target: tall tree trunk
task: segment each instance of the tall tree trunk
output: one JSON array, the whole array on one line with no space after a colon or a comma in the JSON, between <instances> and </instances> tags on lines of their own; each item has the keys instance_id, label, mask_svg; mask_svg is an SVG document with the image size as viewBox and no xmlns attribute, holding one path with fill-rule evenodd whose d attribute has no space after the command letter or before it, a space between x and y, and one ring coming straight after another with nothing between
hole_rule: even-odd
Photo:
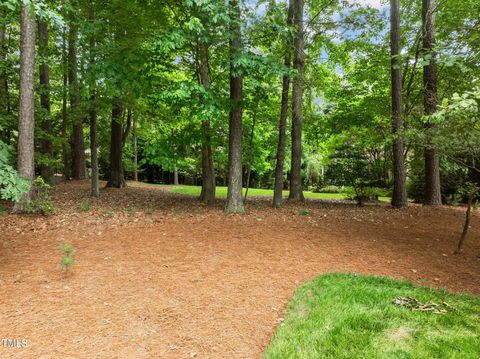
<instances>
[{"instance_id":1,"label":"tall tree trunk","mask_svg":"<svg viewBox=\"0 0 480 359\"><path fill-rule=\"evenodd\" d=\"M40 169L40 173L41 175L47 183L53 184L54 176L54 171L51 163L53 159L52 126L52 120L50 106L50 89L49 72L48 57L49 53L48 46L49 37L47 24L44 20L38 23L39 45L39 54L41 58L41 62L39 70L40 74L40 102L44 113L42 117L41 127L43 132L40 142L40 153L44 156Z\"/></svg>"},{"instance_id":2,"label":"tall tree trunk","mask_svg":"<svg viewBox=\"0 0 480 359\"><path fill-rule=\"evenodd\" d=\"M138 153L137 134L137 122L135 117L134 116L133 123L133 137L134 157L134 181L138 181Z\"/></svg>"},{"instance_id":3,"label":"tall tree trunk","mask_svg":"<svg viewBox=\"0 0 480 359\"><path fill-rule=\"evenodd\" d=\"M123 165L122 161L123 157L123 139L124 133L121 120L123 110L121 105L116 101L113 106L112 110L111 133L110 158L110 175L107 183L107 187L121 188L126 187L126 183L124 177Z\"/></svg>"},{"instance_id":4,"label":"tall tree trunk","mask_svg":"<svg viewBox=\"0 0 480 359\"><path fill-rule=\"evenodd\" d=\"M436 0L422 0L422 24L423 42L424 58L429 59L429 64L423 67L423 90L424 112L426 116L436 112L438 103L437 92L437 84L435 52L435 22ZM441 192L439 159L435 150L427 146L424 151L425 163L425 205L442 205ZM426 124L427 130L431 127L431 123Z\"/></svg>"},{"instance_id":5,"label":"tall tree trunk","mask_svg":"<svg viewBox=\"0 0 480 359\"><path fill-rule=\"evenodd\" d=\"M69 69L68 74L69 78L70 98L70 114L72 118L73 127L72 148L72 175L73 179L86 179L86 167L84 142L83 125L82 117L79 111L79 100L80 102L79 85L77 75L77 49L76 49L78 33L78 26L74 24L70 25L69 38Z\"/></svg>"},{"instance_id":6,"label":"tall tree trunk","mask_svg":"<svg viewBox=\"0 0 480 359\"><path fill-rule=\"evenodd\" d=\"M283 200L283 188L284 180L283 176L285 156L286 146L286 131L288 111L289 94L290 84L290 75L284 75L282 81L282 90L281 109L279 125L279 135L276 158L275 179L274 189L273 206L276 207L281 207ZM294 0L289 0L289 5L287 19L287 26L289 29L293 25L294 5ZM290 42L287 42L287 46L286 50L284 63L286 68L290 70L291 64L291 53Z\"/></svg>"},{"instance_id":7,"label":"tall tree trunk","mask_svg":"<svg viewBox=\"0 0 480 359\"><path fill-rule=\"evenodd\" d=\"M70 175L68 155L68 145L67 147L68 140L67 136L68 118L67 108L68 94L68 59L67 40L67 36L65 27L63 32L62 55L63 78L62 101L62 122L61 126L62 140L62 150L63 168L63 172L64 180L66 181L70 179Z\"/></svg>"},{"instance_id":8,"label":"tall tree trunk","mask_svg":"<svg viewBox=\"0 0 480 359\"><path fill-rule=\"evenodd\" d=\"M35 35L36 29L35 15L28 4L21 7L21 34L20 57L20 86L18 140L18 156L17 169L20 176L32 182L35 174L34 169L34 139L35 119L34 86L35 64ZM32 200L33 191L31 186L29 192L23 196L23 200ZM21 212L21 203L16 203L13 210L15 212Z\"/></svg>"},{"instance_id":9,"label":"tall tree trunk","mask_svg":"<svg viewBox=\"0 0 480 359\"><path fill-rule=\"evenodd\" d=\"M252 166L254 157L254 138L256 123L260 97L256 93L255 100L255 104L252 116L252 125L249 138L249 149L247 167L247 174L244 198L244 203L247 200L250 183Z\"/></svg>"},{"instance_id":10,"label":"tall tree trunk","mask_svg":"<svg viewBox=\"0 0 480 359\"><path fill-rule=\"evenodd\" d=\"M242 112L243 90L243 79L242 75L238 73L239 69L235 68L234 59L239 56L242 47L240 21L241 21L239 4L237 0L229 0L230 8L230 29L233 35L230 41L230 92L231 106L229 118L229 155L228 166L229 164L227 199L225 210L231 213L244 212L244 207L242 193Z\"/></svg>"},{"instance_id":11,"label":"tall tree trunk","mask_svg":"<svg viewBox=\"0 0 480 359\"><path fill-rule=\"evenodd\" d=\"M91 195L98 198L100 194L99 185L98 151L97 140L97 126L96 81L95 75L92 71L90 75L90 111L89 115L90 135L91 164L92 171L91 178ZM94 36L92 35L90 39L89 47L90 57L90 68L95 64L95 55L94 50L96 45ZM95 18L93 8L89 9L89 17L92 22Z\"/></svg>"},{"instance_id":12,"label":"tall tree trunk","mask_svg":"<svg viewBox=\"0 0 480 359\"><path fill-rule=\"evenodd\" d=\"M400 39L400 17L399 0L390 0L391 10L391 78L392 90L391 94L392 98L392 129L394 137L393 150L393 167L394 187L392 199L392 206L396 208L403 208L407 207L406 181L404 154L404 142L402 138L403 121L402 114L402 85L401 68L399 58L401 50Z\"/></svg>"},{"instance_id":13,"label":"tall tree trunk","mask_svg":"<svg viewBox=\"0 0 480 359\"><path fill-rule=\"evenodd\" d=\"M297 74L294 79L293 83L292 106L292 134L291 132L292 142L291 167L289 200L294 201L303 201L304 199L302 184L301 168L302 160L302 137L303 115L302 107L303 101L303 85L304 63L304 39L303 18L304 0L295 0L294 5L294 23L297 31L294 43L294 52L295 58L294 63Z\"/></svg>"},{"instance_id":14,"label":"tall tree trunk","mask_svg":"<svg viewBox=\"0 0 480 359\"><path fill-rule=\"evenodd\" d=\"M7 75L5 69L1 67L0 72L0 115L6 115L9 111L9 103L8 84ZM0 62L4 64L6 61L7 52L6 39L6 27L4 24L0 24ZM0 15L4 16L3 12L0 12Z\"/></svg>"},{"instance_id":15,"label":"tall tree trunk","mask_svg":"<svg viewBox=\"0 0 480 359\"><path fill-rule=\"evenodd\" d=\"M210 119L202 122L202 184L201 193L199 199L202 202L208 205L213 205L215 201L216 182L213 156ZM208 46L199 43L198 46L198 67L199 83L207 90L210 86L210 72L208 60Z\"/></svg>"}]
</instances>

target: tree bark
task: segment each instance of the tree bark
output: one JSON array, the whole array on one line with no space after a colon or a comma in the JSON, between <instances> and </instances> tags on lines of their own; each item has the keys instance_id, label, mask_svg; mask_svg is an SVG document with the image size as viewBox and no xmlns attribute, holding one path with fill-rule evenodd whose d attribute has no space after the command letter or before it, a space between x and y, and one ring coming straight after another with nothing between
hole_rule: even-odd
<instances>
[{"instance_id":1,"label":"tree bark","mask_svg":"<svg viewBox=\"0 0 480 359\"><path fill-rule=\"evenodd\" d=\"M302 159L302 137L303 115L302 107L303 103L303 85L304 63L304 37L303 20L304 0L294 0L294 23L297 32L294 43L294 65L297 72L293 82L292 107L292 131L291 135L292 141L290 184L289 201L304 201L301 171Z\"/></svg>"},{"instance_id":2,"label":"tree bark","mask_svg":"<svg viewBox=\"0 0 480 359\"><path fill-rule=\"evenodd\" d=\"M400 39L400 17L399 0L390 0L391 9L391 81L392 89L391 93L392 101L392 129L394 138L393 149L393 168L394 186L392 198L392 206L396 208L407 208L406 177L404 155L404 142L402 138L403 123L402 112L402 82L400 61L399 58L401 50Z\"/></svg>"},{"instance_id":3,"label":"tree bark","mask_svg":"<svg viewBox=\"0 0 480 359\"><path fill-rule=\"evenodd\" d=\"M91 196L95 197L99 197L100 193L99 184L98 152L97 137L97 115L96 92L96 80L94 72L90 73L90 111L89 115L90 135L91 164L92 171L91 178ZM89 47L90 55L90 68L95 64L95 55L94 50L96 45L94 36L92 35L90 39ZM92 8L89 11L89 17L92 22L94 19L94 12Z\"/></svg>"},{"instance_id":4,"label":"tree bark","mask_svg":"<svg viewBox=\"0 0 480 359\"><path fill-rule=\"evenodd\" d=\"M62 140L62 150L63 168L63 172L64 180L66 181L70 179L70 175L68 153L68 145L67 147L68 139L67 135L68 119L67 105L68 97L67 99L68 91L68 59L67 40L67 36L65 28L63 32L62 55L63 78L62 101L62 122L61 126Z\"/></svg>"},{"instance_id":5,"label":"tree bark","mask_svg":"<svg viewBox=\"0 0 480 359\"><path fill-rule=\"evenodd\" d=\"M3 115L9 113L9 103L8 84L7 75L4 69L0 69L0 114ZM0 24L0 63L6 63L7 50L6 41L6 27L4 24ZM0 13L2 16L3 14L1 11Z\"/></svg>"},{"instance_id":6,"label":"tree bark","mask_svg":"<svg viewBox=\"0 0 480 359\"><path fill-rule=\"evenodd\" d=\"M227 198L225 210L231 213L244 212L244 207L242 195L242 112L243 90L243 78L238 69L234 63L234 59L240 55L242 45L241 40L240 15L240 8L237 0L229 0L230 8L230 29L233 35L230 41L230 92L231 106L229 118L229 151L228 162L229 166Z\"/></svg>"},{"instance_id":7,"label":"tree bark","mask_svg":"<svg viewBox=\"0 0 480 359\"><path fill-rule=\"evenodd\" d=\"M46 21L42 21L38 23L39 45L39 54L41 58L41 62L39 70L40 74L40 102L44 113L42 117L41 127L43 132L40 142L40 153L44 156L40 169L40 174L47 183L53 184L54 180L54 171L51 163L53 160L52 123L50 99L50 86L49 73L48 58L49 52L48 47L49 35ZM50 163L45 163L45 161L49 161Z\"/></svg>"},{"instance_id":8,"label":"tree bark","mask_svg":"<svg viewBox=\"0 0 480 359\"><path fill-rule=\"evenodd\" d=\"M435 14L436 0L422 0L422 22L423 46L424 58L426 54L430 57L429 64L423 67L423 90L424 112L426 116L436 112L438 103L437 92L437 86L435 42ZM425 205L442 205L441 193L440 172L439 160L436 150L427 146L424 151L425 165ZM431 125L427 122L426 126L427 132Z\"/></svg>"},{"instance_id":9,"label":"tree bark","mask_svg":"<svg viewBox=\"0 0 480 359\"><path fill-rule=\"evenodd\" d=\"M202 184L201 193L199 199L202 202L208 205L213 205L215 202L216 182L213 156L210 119L202 122ZM210 70L208 60L208 47L202 44L198 44L198 68L199 82L205 89L209 89L210 85Z\"/></svg>"},{"instance_id":10,"label":"tree bark","mask_svg":"<svg viewBox=\"0 0 480 359\"><path fill-rule=\"evenodd\" d=\"M123 165L122 161L123 157L123 137L124 133L121 120L123 110L121 104L117 102L113 106L112 110L111 133L110 158L110 175L107 183L107 187L122 188L126 187L126 183L124 177Z\"/></svg>"},{"instance_id":11,"label":"tree bark","mask_svg":"<svg viewBox=\"0 0 480 359\"><path fill-rule=\"evenodd\" d=\"M274 188L273 207L281 207L283 202L283 188L284 180L283 176L285 156L286 146L286 131L288 111L289 94L290 84L290 75L284 75L282 81L282 90L281 109L279 125L279 137L276 157L275 180ZM294 0L289 0L289 5L287 19L287 27L290 28L293 24L294 4ZM290 43L287 42L284 64L287 69L291 69L291 54Z\"/></svg>"},{"instance_id":12,"label":"tree bark","mask_svg":"<svg viewBox=\"0 0 480 359\"><path fill-rule=\"evenodd\" d=\"M73 24L70 26L69 37L69 46L68 50L69 56L69 68L68 75L69 79L70 101L70 115L72 119L73 126L72 149L72 179L86 179L86 168L84 140L82 117L79 111L79 100L80 102L79 85L77 75L77 49L76 49L78 33L78 29L77 25Z\"/></svg>"},{"instance_id":13,"label":"tree bark","mask_svg":"<svg viewBox=\"0 0 480 359\"><path fill-rule=\"evenodd\" d=\"M137 140L137 124L136 119L134 116L133 123L133 137L134 157L134 181L138 181L138 150L137 145L138 147Z\"/></svg>"},{"instance_id":14,"label":"tree bark","mask_svg":"<svg viewBox=\"0 0 480 359\"><path fill-rule=\"evenodd\" d=\"M254 156L254 138L255 130L257 119L257 115L259 103L259 98L258 93L255 98L255 104L252 116L252 125L250 133L249 142L249 148L247 168L247 174L244 198L244 204L246 201L248 196L249 186L250 186L251 172Z\"/></svg>"},{"instance_id":15,"label":"tree bark","mask_svg":"<svg viewBox=\"0 0 480 359\"><path fill-rule=\"evenodd\" d=\"M467 194L469 195L468 196L468 200L467 209L465 217L465 221L463 229L462 234L458 243L457 250L453 253L457 254L461 253L462 249L470 227L471 217L471 213L473 204L473 200L476 194L477 194L479 190L477 189Z\"/></svg>"},{"instance_id":16,"label":"tree bark","mask_svg":"<svg viewBox=\"0 0 480 359\"><path fill-rule=\"evenodd\" d=\"M21 6L21 34L20 57L20 86L18 140L18 156L17 169L20 176L28 180L32 183L35 175L34 168L34 140L35 118L34 86L35 64L35 44L36 26L35 15L31 10L30 6ZM29 191L23 196L23 200L31 200L33 193L32 185ZM21 203L15 203L13 211L19 213L22 209Z\"/></svg>"}]
</instances>

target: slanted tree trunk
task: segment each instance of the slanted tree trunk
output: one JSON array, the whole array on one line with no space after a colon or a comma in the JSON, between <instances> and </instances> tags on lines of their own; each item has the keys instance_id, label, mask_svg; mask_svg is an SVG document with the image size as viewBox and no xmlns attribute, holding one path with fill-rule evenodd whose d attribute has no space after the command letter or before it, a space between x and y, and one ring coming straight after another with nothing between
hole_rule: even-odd
<instances>
[{"instance_id":1,"label":"slanted tree trunk","mask_svg":"<svg viewBox=\"0 0 480 359\"><path fill-rule=\"evenodd\" d=\"M402 112L402 86L401 67L399 58L401 50L400 39L400 17L399 0L390 0L391 10L391 80L392 90L391 94L392 98L392 129L394 138L393 149L393 168L394 186L392 200L392 206L396 208L407 208L406 177L404 155L404 142L402 138L403 123Z\"/></svg>"},{"instance_id":2,"label":"slanted tree trunk","mask_svg":"<svg viewBox=\"0 0 480 359\"><path fill-rule=\"evenodd\" d=\"M123 139L124 133L121 120L123 110L121 104L116 101L113 106L112 110L111 133L110 158L110 175L107 183L107 187L122 188L126 187L126 183L124 177L123 165L122 161L123 157Z\"/></svg>"},{"instance_id":3,"label":"slanted tree trunk","mask_svg":"<svg viewBox=\"0 0 480 359\"><path fill-rule=\"evenodd\" d=\"M479 191L478 187L477 189L474 190L469 192L468 195L467 209L465 217L465 221L462 233L455 252L453 253L457 254L461 253L462 249L470 227L471 218L471 214L473 203L473 201L476 195Z\"/></svg>"},{"instance_id":4,"label":"slanted tree trunk","mask_svg":"<svg viewBox=\"0 0 480 359\"><path fill-rule=\"evenodd\" d=\"M303 22L304 0L294 0L294 24L297 32L294 43L294 65L297 72L293 82L292 107L292 134L291 132L292 143L290 182L289 201L304 201L301 171L302 159L302 144L303 108L303 85L304 63L304 29Z\"/></svg>"},{"instance_id":5,"label":"slanted tree trunk","mask_svg":"<svg viewBox=\"0 0 480 359\"><path fill-rule=\"evenodd\" d=\"M286 146L286 131L288 111L289 94L290 84L290 75L284 75L282 81L282 90L281 109L279 125L279 137L276 157L275 180L274 188L273 207L281 207L283 202L283 188L284 180L283 176ZM287 27L289 28L293 25L294 5L294 0L289 0L289 5L287 19ZM290 69L291 65L291 52L290 43L287 42L284 64L287 69Z\"/></svg>"},{"instance_id":6,"label":"slanted tree trunk","mask_svg":"<svg viewBox=\"0 0 480 359\"><path fill-rule=\"evenodd\" d=\"M77 48L78 26L74 24L70 25L69 38L69 46L68 50L69 56L69 72L68 70L70 97L70 115L72 119L73 126L72 143L72 179L86 179L86 168L84 140L82 116L79 112L79 104L80 98L79 89L79 85L77 77Z\"/></svg>"},{"instance_id":7,"label":"slanted tree trunk","mask_svg":"<svg viewBox=\"0 0 480 359\"><path fill-rule=\"evenodd\" d=\"M51 163L53 159L52 126L52 120L50 108L50 86L49 75L48 54L49 56L48 45L49 37L47 24L44 20L38 23L39 45L39 54L41 58L41 62L39 70L40 74L40 103L44 113L42 117L41 127L43 132L40 142L40 152L43 156L43 162L40 167L40 174L47 183L53 184L54 178L54 171ZM45 161L50 161L50 163L45 163Z\"/></svg>"},{"instance_id":8,"label":"slanted tree trunk","mask_svg":"<svg viewBox=\"0 0 480 359\"><path fill-rule=\"evenodd\" d=\"M21 7L21 34L20 57L20 86L18 140L18 156L17 169L20 176L32 182L35 174L34 169L34 140L35 118L34 86L35 64L35 36L36 28L35 15L28 4ZM33 190L31 185L30 191L23 196L23 200L31 200L33 195ZM13 212L21 212L22 208L21 203L15 203Z\"/></svg>"},{"instance_id":9,"label":"slanted tree trunk","mask_svg":"<svg viewBox=\"0 0 480 359\"><path fill-rule=\"evenodd\" d=\"M435 40L435 14L436 0L422 0L422 24L423 42L424 60L429 59L429 64L423 67L423 92L424 112L426 116L436 112L438 103L437 92L437 88ZM425 163L425 205L442 205L441 193L440 172L439 159L436 150L427 146L424 151ZM426 124L427 130L431 127L431 123Z\"/></svg>"},{"instance_id":10,"label":"slanted tree trunk","mask_svg":"<svg viewBox=\"0 0 480 359\"><path fill-rule=\"evenodd\" d=\"M215 201L216 182L213 156L210 119L203 121L201 126L202 132L202 184L201 193L199 199L202 202L208 205L213 205ZM208 60L208 48L206 45L198 43L198 75L200 84L206 89L209 89L210 85L210 70Z\"/></svg>"},{"instance_id":11,"label":"slanted tree trunk","mask_svg":"<svg viewBox=\"0 0 480 359\"><path fill-rule=\"evenodd\" d=\"M240 8L237 0L229 0L230 8L230 29L233 35L230 41L230 92L231 106L229 118L229 157L228 164L229 168L228 175L228 183L227 198L225 210L231 213L244 212L244 207L242 195L242 112L243 90L243 78L234 64L234 59L240 54L242 46L241 40L240 17Z\"/></svg>"}]
</instances>

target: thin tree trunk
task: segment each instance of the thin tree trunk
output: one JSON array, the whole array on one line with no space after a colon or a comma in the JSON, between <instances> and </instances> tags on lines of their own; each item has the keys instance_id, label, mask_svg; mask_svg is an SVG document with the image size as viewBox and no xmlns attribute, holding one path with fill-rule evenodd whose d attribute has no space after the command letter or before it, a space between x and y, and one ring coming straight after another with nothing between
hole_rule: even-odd
<instances>
[{"instance_id":1,"label":"thin tree trunk","mask_svg":"<svg viewBox=\"0 0 480 359\"><path fill-rule=\"evenodd\" d=\"M392 206L396 208L403 208L407 207L406 181L406 177L404 155L404 142L402 138L403 123L402 112L402 85L401 68L399 58L401 50L400 46L400 19L399 0L390 0L391 10L391 57L392 107L392 129L394 137L393 150L393 164L394 186L392 201Z\"/></svg>"},{"instance_id":2,"label":"thin tree trunk","mask_svg":"<svg viewBox=\"0 0 480 359\"><path fill-rule=\"evenodd\" d=\"M133 137L134 157L134 181L138 181L138 157L137 138L137 124L136 119L134 116L133 123Z\"/></svg>"},{"instance_id":3,"label":"thin tree trunk","mask_svg":"<svg viewBox=\"0 0 480 359\"><path fill-rule=\"evenodd\" d=\"M202 122L202 184L201 193L199 199L202 202L208 205L213 205L215 201L216 182L213 156L210 119ZM210 70L208 60L208 47L202 44L198 44L198 56L199 60L198 71L199 82L205 89L209 89L210 85Z\"/></svg>"},{"instance_id":4,"label":"thin tree trunk","mask_svg":"<svg viewBox=\"0 0 480 359\"><path fill-rule=\"evenodd\" d=\"M122 142L124 133L121 120L123 110L120 104L117 101L113 106L112 110L111 131L110 160L110 173L109 180L107 183L107 187L123 188L127 186L124 177L123 165L122 161L123 157L123 144Z\"/></svg>"},{"instance_id":5,"label":"thin tree trunk","mask_svg":"<svg viewBox=\"0 0 480 359\"><path fill-rule=\"evenodd\" d=\"M96 82L95 75L92 71L90 82L90 111L89 115L90 135L91 164L92 171L91 178L91 195L94 197L99 197L100 193L99 184L98 152L97 137L97 120L96 87ZM90 56L90 64L92 67L95 62L95 57L94 50L96 45L94 36L92 35L89 46ZM93 22L94 18L94 14L93 9L90 9L89 17Z\"/></svg>"},{"instance_id":6,"label":"thin tree trunk","mask_svg":"<svg viewBox=\"0 0 480 359\"><path fill-rule=\"evenodd\" d=\"M284 178L283 176L286 146L286 131L288 111L289 94L290 84L290 75L284 75L282 81L282 92L281 109L279 125L279 137L276 157L275 180L274 188L273 207L281 207L283 202L283 192ZM287 19L287 27L290 28L293 24L294 6L294 0L289 0L289 5ZM284 64L287 69L291 69L291 54L290 43L287 42Z\"/></svg>"},{"instance_id":7,"label":"thin tree trunk","mask_svg":"<svg viewBox=\"0 0 480 359\"><path fill-rule=\"evenodd\" d=\"M68 50L69 54L69 71L68 71L70 95L70 114L72 118L73 127L72 148L72 175L73 179L86 179L86 166L82 117L79 111L79 102L80 98L79 89L79 85L77 77L77 45L78 29L77 25L73 24L70 26L69 37L69 46Z\"/></svg>"},{"instance_id":8,"label":"thin tree trunk","mask_svg":"<svg viewBox=\"0 0 480 359\"><path fill-rule=\"evenodd\" d=\"M122 148L124 147L128 138L128 136L130 132L132 124L132 111L130 107L127 111L127 122L122 134Z\"/></svg>"},{"instance_id":9,"label":"thin tree trunk","mask_svg":"<svg viewBox=\"0 0 480 359\"><path fill-rule=\"evenodd\" d=\"M40 153L44 156L40 169L40 173L41 175L47 183L53 184L54 176L54 171L51 164L53 160L53 145L51 137L52 135L52 120L50 106L50 84L49 77L48 54L49 54L48 47L49 34L48 33L47 22L42 21L38 24L39 42L39 54L41 58L41 62L39 70L40 74L40 100L41 106L44 111L42 118L41 127L43 132L41 141L40 142Z\"/></svg>"},{"instance_id":10,"label":"thin tree trunk","mask_svg":"<svg viewBox=\"0 0 480 359\"><path fill-rule=\"evenodd\" d=\"M5 69L1 67L0 72L0 114L7 114L9 111L9 106L8 102L9 97L8 92L8 86L7 75ZM0 24L0 63L6 63L7 50L6 41L6 27L4 24ZM4 16L3 12L0 12L0 15Z\"/></svg>"},{"instance_id":11,"label":"thin tree trunk","mask_svg":"<svg viewBox=\"0 0 480 359\"><path fill-rule=\"evenodd\" d=\"M294 63L297 74L294 79L293 83L292 106L292 134L291 132L292 142L291 167L289 201L304 201L301 171L302 159L302 137L303 115L302 106L303 108L303 85L304 63L304 37L303 20L304 0L295 0L294 5L294 23L297 31L294 43L294 52L295 58Z\"/></svg>"},{"instance_id":12,"label":"thin tree trunk","mask_svg":"<svg viewBox=\"0 0 480 359\"><path fill-rule=\"evenodd\" d=\"M424 86L423 90L424 112L426 116L436 112L438 103L437 92L437 82L435 52L435 12L436 0L422 0L422 23L424 59L426 54L429 58L429 64L423 67L423 82ZM427 146L424 151L425 163L425 205L442 205L441 193L440 172L439 159L436 150ZM431 127L431 123L426 124L427 130Z\"/></svg>"},{"instance_id":13,"label":"thin tree trunk","mask_svg":"<svg viewBox=\"0 0 480 359\"><path fill-rule=\"evenodd\" d=\"M457 254L461 253L462 249L470 227L471 217L471 213L473 204L473 200L475 196L478 191L478 189L468 194L468 202L464 225L463 229L462 234L458 243L457 250L456 248L455 254Z\"/></svg>"},{"instance_id":14,"label":"thin tree trunk","mask_svg":"<svg viewBox=\"0 0 480 359\"><path fill-rule=\"evenodd\" d=\"M249 140L249 150L247 168L246 188L244 196L244 202L246 202L248 195L249 188L250 184L251 172L253 162L254 152L254 136L257 118L257 115L259 103L259 97L257 93L253 114L252 117L252 125Z\"/></svg>"},{"instance_id":15,"label":"thin tree trunk","mask_svg":"<svg viewBox=\"0 0 480 359\"><path fill-rule=\"evenodd\" d=\"M175 159L174 168L174 185L179 185L178 171L177 164L176 160Z\"/></svg>"},{"instance_id":16,"label":"thin tree trunk","mask_svg":"<svg viewBox=\"0 0 480 359\"><path fill-rule=\"evenodd\" d=\"M68 140L67 135L68 119L67 106L68 97L67 99L68 91L68 61L67 38L66 32L65 28L63 32L62 55L63 77L62 102L62 122L61 126L62 140L62 150L63 168L63 172L64 180L66 181L70 179L70 170L68 158L68 145L67 147Z\"/></svg>"},{"instance_id":17,"label":"thin tree trunk","mask_svg":"<svg viewBox=\"0 0 480 359\"><path fill-rule=\"evenodd\" d=\"M17 169L20 176L28 180L32 183L35 175L34 168L34 140L35 118L34 86L35 64L35 33L36 29L35 15L33 14L29 5L23 5L21 8L21 34L20 57L20 86L18 138L18 158ZM23 196L23 200L31 200L33 195L32 185L29 191ZM15 203L13 210L15 212L22 212L21 203Z\"/></svg>"},{"instance_id":18,"label":"thin tree trunk","mask_svg":"<svg viewBox=\"0 0 480 359\"><path fill-rule=\"evenodd\" d=\"M229 164L227 199L225 210L231 213L244 212L244 207L242 195L242 112L243 90L243 78L234 64L234 59L239 56L242 49L240 21L240 8L237 0L229 0L230 8L230 27L233 35L230 41L230 92L231 106L229 122L229 155L228 166Z\"/></svg>"}]
</instances>

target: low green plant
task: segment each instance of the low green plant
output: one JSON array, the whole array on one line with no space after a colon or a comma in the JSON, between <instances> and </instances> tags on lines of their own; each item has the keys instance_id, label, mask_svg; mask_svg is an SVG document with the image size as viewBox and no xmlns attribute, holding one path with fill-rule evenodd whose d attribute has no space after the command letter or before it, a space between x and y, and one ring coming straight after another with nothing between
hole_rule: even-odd
<instances>
[{"instance_id":1,"label":"low green plant","mask_svg":"<svg viewBox=\"0 0 480 359\"><path fill-rule=\"evenodd\" d=\"M33 199L25 201L20 201L23 211L27 213L34 214L40 214L47 215L53 212L54 208L50 196L51 186L44 181L42 177L37 177L33 183L32 194Z\"/></svg>"},{"instance_id":2,"label":"low green plant","mask_svg":"<svg viewBox=\"0 0 480 359\"><path fill-rule=\"evenodd\" d=\"M58 246L62 252L63 256L60 264L63 271L67 271L72 267L74 263L75 249L73 245L68 243L62 243Z\"/></svg>"},{"instance_id":3,"label":"low green plant","mask_svg":"<svg viewBox=\"0 0 480 359\"><path fill-rule=\"evenodd\" d=\"M0 190L1 198L7 200L12 200L16 202L20 202L23 195L29 191L30 187L30 183L28 180L21 178L12 165L12 155L11 157L12 147L1 141L0 142Z\"/></svg>"},{"instance_id":4,"label":"low green plant","mask_svg":"<svg viewBox=\"0 0 480 359\"><path fill-rule=\"evenodd\" d=\"M125 208L125 211L129 214L134 214L136 211L136 207L132 206L129 206Z\"/></svg>"},{"instance_id":5,"label":"low green plant","mask_svg":"<svg viewBox=\"0 0 480 359\"><path fill-rule=\"evenodd\" d=\"M310 213L310 211L308 209L304 208L303 207L300 211L300 215L304 216L308 216Z\"/></svg>"},{"instance_id":6,"label":"low green plant","mask_svg":"<svg viewBox=\"0 0 480 359\"><path fill-rule=\"evenodd\" d=\"M89 211L91 203L91 201L89 198L78 205L78 209L83 212L85 212Z\"/></svg>"},{"instance_id":7,"label":"low green plant","mask_svg":"<svg viewBox=\"0 0 480 359\"><path fill-rule=\"evenodd\" d=\"M367 201L377 200L381 197L386 197L388 194L384 189L377 187L370 186L366 183L365 183L360 180L356 180L354 186L345 188L346 199L355 200L359 206L360 205Z\"/></svg>"}]
</instances>

